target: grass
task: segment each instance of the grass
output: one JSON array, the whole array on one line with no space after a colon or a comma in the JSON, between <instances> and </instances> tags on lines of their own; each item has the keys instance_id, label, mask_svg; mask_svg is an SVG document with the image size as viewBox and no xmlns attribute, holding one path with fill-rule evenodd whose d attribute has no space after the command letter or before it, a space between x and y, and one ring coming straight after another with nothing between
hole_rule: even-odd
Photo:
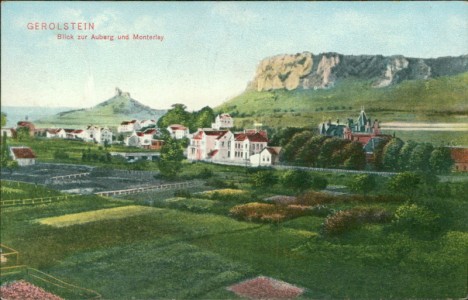
<instances>
[{"instance_id":1,"label":"grass","mask_svg":"<svg viewBox=\"0 0 468 300\"><path fill-rule=\"evenodd\" d=\"M232 284L261 275L275 278L307 289L304 298L458 298L466 296L466 250L468 235L465 221L468 202L460 198L437 199L454 211L444 231L431 240L392 230L389 224L370 224L336 237L324 237L320 233L324 217L306 216L271 225L262 225L235 220L228 216L228 208L238 204L235 198L224 200L173 197L154 201L164 208L155 210L148 207L142 207L147 213L128 216L124 219L103 219L94 212L133 209L133 202L90 196L81 196L74 199L45 205L1 208L1 242L19 251L22 262L77 285L98 291L106 299L154 298L191 299L236 299L235 295L225 289ZM64 227L43 226L34 220L73 215L83 216L91 212L97 217L91 222ZM361 204L366 207L381 207L394 211L399 204ZM330 209L343 209L354 207L354 203L331 203ZM347 180L337 174L330 178L332 184ZM426 200L433 203L436 199L429 195ZM248 176L233 172L233 176ZM254 195L257 191L246 187ZM205 211L194 211L205 206ZM49 287L51 292L58 292Z\"/></svg>"},{"instance_id":2,"label":"grass","mask_svg":"<svg viewBox=\"0 0 468 300\"><path fill-rule=\"evenodd\" d=\"M24 141L20 141L10 138L7 139L8 146L26 146L31 147L36 154L38 161L43 162L68 163L73 164L81 164L110 167L129 169L137 165L119 161L117 162L108 163L97 161L82 161L82 152L89 149L94 152L104 153L105 149L100 145L88 142L77 140L51 139L35 137ZM106 150L112 152L155 152L150 150L131 147L127 147L120 145L113 145ZM68 153L69 159L55 159L53 154L57 151ZM146 168L156 168L153 162L148 162Z\"/></svg>"},{"instance_id":3,"label":"grass","mask_svg":"<svg viewBox=\"0 0 468 300\"><path fill-rule=\"evenodd\" d=\"M266 92L247 91L216 108L217 111L239 114L244 117L234 119L237 126L247 125L251 126L255 121L271 127L297 126L295 127L314 126L325 119L344 120L349 117L356 118L361 106L365 106L367 113L374 118L388 122L395 121L467 122L468 118L467 94L468 72L459 75L426 80L416 80L406 81L397 85L377 89L371 87L371 82L350 78L337 83L334 88L326 90L296 90L292 91L278 90Z\"/></svg>"},{"instance_id":4,"label":"grass","mask_svg":"<svg viewBox=\"0 0 468 300\"><path fill-rule=\"evenodd\" d=\"M60 193L54 190L49 189L39 185L33 185L20 182L11 181L7 181L3 180L1 183L0 192L1 196L1 200L25 199L34 198L40 198L60 195Z\"/></svg>"},{"instance_id":5,"label":"grass","mask_svg":"<svg viewBox=\"0 0 468 300\"><path fill-rule=\"evenodd\" d=\"M155 210L157 208L153 208L138 206L130 205L132 206L127 206L112 208L102 209L72 214L68 214L59 216L40 219L37 221L41 224L56 227L63 227L87 223L92 222L96 222L105 220L109 220L120 219L135 216L142 214L149 213Z\"/></svg>"}]
</instances>

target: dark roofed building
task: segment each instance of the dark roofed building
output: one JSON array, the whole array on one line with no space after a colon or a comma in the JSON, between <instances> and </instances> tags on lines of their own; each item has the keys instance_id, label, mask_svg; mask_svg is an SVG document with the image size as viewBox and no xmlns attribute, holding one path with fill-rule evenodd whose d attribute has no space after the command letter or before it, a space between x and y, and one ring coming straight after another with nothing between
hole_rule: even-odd
<instances>
[{"instance_id":1,"label":"dark roofed building","mask_svg":"<svg viewBox=\"0 0 468 300\"><path fill-rule=\"evenodd\" d=\"M10 147L10 154L13 160L17 161L19 166L23 166L34 165L36 160L36 155L32 149L28 147L24 147L22 146L20 147Z\"/></svg>"}]
</instances>

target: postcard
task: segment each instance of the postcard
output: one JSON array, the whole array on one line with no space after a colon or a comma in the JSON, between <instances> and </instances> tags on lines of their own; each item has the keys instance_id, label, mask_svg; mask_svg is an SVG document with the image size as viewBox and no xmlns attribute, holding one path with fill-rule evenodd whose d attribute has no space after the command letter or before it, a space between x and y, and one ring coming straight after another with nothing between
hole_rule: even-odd
<instances>
[{"instance_id":1,"label":"postcard","mask_svg":"<svg viewBox=\"0 0 468 300\"><path fill-rule=\"evenodd\" d=\"M399 299L463 298L467 296L466 268L468 191L468 4L461 2L226 2L5 1L1 3L1 184L0 287L2 299Z\"/></svg>"}]
</instances>

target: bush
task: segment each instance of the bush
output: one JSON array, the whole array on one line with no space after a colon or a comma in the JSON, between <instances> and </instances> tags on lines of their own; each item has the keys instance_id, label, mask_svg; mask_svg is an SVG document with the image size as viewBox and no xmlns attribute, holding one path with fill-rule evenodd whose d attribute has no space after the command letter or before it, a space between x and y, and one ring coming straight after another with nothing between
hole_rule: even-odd
<instances>
[{"instance_id":1,"label":"bush","mask_svg":"<svg viewBox=\"0 0 468 300\"><path fill-rule=\"evenodd\" d=\"M311 177L309 173L305 171L299 170L290 170L283 174L283 175L281 179L281 182L285 188L290 188L301 190L304 190L310 187L311 183Z\"/></svg>"},{"instance_id":2,"label":"bush","mask_svg":"<svg viewBox=\"0 0 468 300\"><path fill-rule=\"evenodd\" d=\"M321 190L325 189L328 185L328 180L325 178L321 176L315 176L312 181L312 185L310 186L315 190Z\"/></svg>"},{"instance_id":3,"label":"bush","mask_svg":"<svg viewBox=\"0 0 468 300\"><path fill-rule=\"evenodd\" d=\"M396 228L410 233L423 234L430 234L439 231L439 216L431 211L427 208L423 206L419 206L415 204L406 204L397 208L395 213L395 217L394 224Z\"/></svg>"},{"instance_id":4,"label":"bush","mask_svg":"<svg viewBox=\"0 0 468 300\"><path fill-rule=\"evenodd\" d=\"M375 189L376 185L376 181L374 176L372 175L365 174L362 174L354 176L353 180L349 187L350 187L351 190L355 192L367 194L371 190Z\"/></svg>"},{"instance_id":5,"label":"bush","mask_svg":"<svg viewBox=\"0 0 468 300\"><path fill-rule=\"evenodd\" d=\"M341 234L350 230L357 228L363 224L370 223L382 223L390 221L392 217L390 213L384 209L380 208L363 208L357 207L349 210L340 211L331 216L327 217L324 223L323 228L324 233L328 235L334 235Z\"/></svg>"},{"instance_id":6,"label":"bush","mask_svg":"<svg viewBox=\"0 0 468 300\"><path fill-rule=\"evenodd\" d=\"M252 182L253 186L258 187L267 187L272 186L277 183L278 180L274 173L270 171L260 171L253 174L252 178Z\"/></svg>"},{"instance_id":7,"label":"bush","mask_svg":"<svg viewBox=\"0 0 468 300\"><path fill-rule=\"evenodd\" d=\"M309 207L298 205L290 205L286 206L282 205L269 204L254 202L235 206L230 209L231 216L241 220L271 223L275 223L289 219L312 214Z\"/></svg>"}]
</instances>

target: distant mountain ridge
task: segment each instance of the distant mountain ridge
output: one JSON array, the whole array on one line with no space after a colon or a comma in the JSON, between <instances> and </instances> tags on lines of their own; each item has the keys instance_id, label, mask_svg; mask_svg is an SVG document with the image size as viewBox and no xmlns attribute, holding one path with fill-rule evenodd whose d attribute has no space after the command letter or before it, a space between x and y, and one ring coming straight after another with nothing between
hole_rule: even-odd
<instances>
[{"instance_id":1,"label":"distant mountain ridge","mask_svg":"<svg viewBox=\"0 0 468 300\"><path fill-rule=\"evenodd\" d=\"M371 80L373 88L379 88L400 83L406 80L412 80L427 79L460 74L468 71L468 54L456 57L444 57L427 59L417 58L410 58L400 55L391 56L373 55L344 55L332 52L315 55L309 52L302 53L277 55L263 59L258 65L254 79L248 85L248 90L267 91L279 89L293 90L298 89L320 89L331 88L339 81L350 77L362 80Z\"/></svg>"},{"instance_id":2,"label":"distant mountain ridge","mask_svg":"<svg viewBox=\"0 0 468 300\"><path fill-rule=\"evenodd\" d=\"M166 113L166 110L161 110L153 109L148 106L144 105L132 98L128 92L123 92L118 88L116 88L115 96L91 108L87 109L84 108L61 112L53 116L37 120L35 123L42 125L61 127L83 127L92 124L115 127L125 120L138 119L152 119L156 120Z\"/></svg>"}]
</instances>

